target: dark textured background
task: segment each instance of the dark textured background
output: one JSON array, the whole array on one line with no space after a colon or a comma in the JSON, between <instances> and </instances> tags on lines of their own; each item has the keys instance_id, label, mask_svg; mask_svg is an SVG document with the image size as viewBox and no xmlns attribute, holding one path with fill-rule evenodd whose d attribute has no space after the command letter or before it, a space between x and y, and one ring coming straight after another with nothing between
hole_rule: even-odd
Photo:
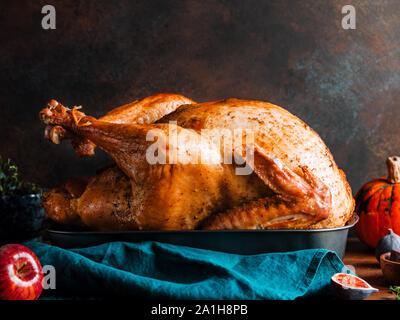
<instances>
[{"instance_id":1,"label":"dark textured background","mask_svg":"<svg viewBox=\"0 0 400 320\"><path fill-rule=\"evenodd\" d=\"M68 143L56 147L43 139L43 127L38 118L37 113L51 97L68 106L83 105L87 114L100 116L110 108L159 92L176 92L187 96L199 102L229 97L259 99L281 105L300 117L318 132L331 150L339 166L345 170L354 193L367 179L386 174L385 157L400 153L400 63L399 58L400 40L400 0L265 1L260 0L246 1L129 1L21 1L16 0L0 2L0 154L16 161L24 178L46 186L55 186L74 176L91 175L97 167L108 162L107 156L99 150L93 159L77 159ZM46 4L53 4L57 11L57 30L44 31L41 27L41 7ZM357 8L357 30L342 30L341 25L341 7L350 3Z\"/></svg>"}]
</instances>

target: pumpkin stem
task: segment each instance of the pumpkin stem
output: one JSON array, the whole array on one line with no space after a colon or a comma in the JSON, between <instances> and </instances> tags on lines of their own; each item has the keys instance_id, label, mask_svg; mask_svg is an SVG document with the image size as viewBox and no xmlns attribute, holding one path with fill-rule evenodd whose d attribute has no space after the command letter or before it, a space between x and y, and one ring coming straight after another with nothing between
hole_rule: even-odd
<instances>
[{"instance_id":1,"label":"pumpkin stem","mask_svg":"<svg viewBox=\"0 0 400 320\"><path fill-rule=\"evenodd\" d=\"M396 156L392 156L387 158L386 162L388 170L388 181L391 183L395 184L400 183L400 157Z\"/></svg>"}]
</instances>

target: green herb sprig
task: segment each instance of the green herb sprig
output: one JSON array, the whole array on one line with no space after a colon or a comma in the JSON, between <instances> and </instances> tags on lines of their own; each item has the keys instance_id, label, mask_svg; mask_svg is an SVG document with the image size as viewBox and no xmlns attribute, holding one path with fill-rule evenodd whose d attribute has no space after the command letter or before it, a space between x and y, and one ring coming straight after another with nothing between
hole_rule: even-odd
<instances>
[{"instance_id":1,"label":"green herb sprig","mask_svg":"<svg viewBox=\"0 0 400 320\"><path fill-rule=\"evenodd\" d=\"M6 161L3 160L0 155L0 196L11 196L29 194L42 194L42 189L36 185L32 183L20 181L18 174L18 169L16 165L9 159Z\"/></svg>"},{"instance_id":2,"label":"green herb sprig","mask_svg":"<svg viewBox=\"0 0 400 320\"><path fill-rule=\"evenodd\" d=\"M400 286L391 286L389 287L390 293L391 293L396 295L395 299L398 300L400 300Z\"/></svg>"}]
</instances>

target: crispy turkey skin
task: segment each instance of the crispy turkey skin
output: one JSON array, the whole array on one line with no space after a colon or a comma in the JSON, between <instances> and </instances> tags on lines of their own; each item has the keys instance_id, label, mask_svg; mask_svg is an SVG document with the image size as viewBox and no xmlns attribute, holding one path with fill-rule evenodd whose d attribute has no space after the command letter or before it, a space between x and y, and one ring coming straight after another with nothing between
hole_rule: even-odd
<instances>
[{"instance_id":1,"label":"crispy turkey skin","mask_svg":"<svg viewBox=\"0 0 400 320\"><path fill-rule=\"evenodd\" d=\"M115 165L72 188L71 183L53 190L44 195L42 202L48 216L58 223L84 225L97 230L143 230L242 229L329 228L343 226L353 214L354 200L344 174L337 166L330 152L317 133L298 118L281 107L265 102L247 100L229 99L198 104L183 96L172 94L159 94L116 108L100 119L87 116L76 108L70 110L53 99L40 113L40 119L46 124L45 137L57 145L63 139L69 139L78 155L92 156L97 145L115 160ZM228 151L231 158L239 159L252 170L249 174L237 174L240 165L224 161L227 149L214 139L214 132L225 132L224 139L231 133L237 131L251 132L253 139L250 146L242 141L233 144ZM146 154L155 142L166 146L164 154L165 163L149 163ZM172 157L169 150L177 150L178 157ZM179 139L173 139L171 131L179 135ZM154 131L161 134L154 139ZM199 162L199 154L206 159Z\"/></svg>"}]
</instances>

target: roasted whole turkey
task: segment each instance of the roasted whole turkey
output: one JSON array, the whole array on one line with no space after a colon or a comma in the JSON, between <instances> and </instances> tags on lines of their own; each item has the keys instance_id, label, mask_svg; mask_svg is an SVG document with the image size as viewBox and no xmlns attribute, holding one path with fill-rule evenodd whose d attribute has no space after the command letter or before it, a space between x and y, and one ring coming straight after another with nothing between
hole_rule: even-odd
<instances>
[{"instance_id":1,"label":"roasted whole turkey","mask_svg":"<svg viewBox=\"0 0 400 320\"><path fill-rule=\"evenodd\" d=\"M62 224L86 226L96 230L143 230L240 229L292 229L331 228L343 226L353 216L354 200L344 173L337 166L329 150L316 132L298 118L281 107L269 103L249 100L228 99L198 104L184 96L173 94L157 94L115 109L98 119L85 115L78 106L70 109L52 99L40 113L40 119L46 125L45 137L57 145L64 139L70 140L77 154L81 156L92 156L97 146L109 154L115 162L108 167L100 170L94 177L73 179L43 195L42 203L48 216L56 222Z\"/></svg>"}]
</instances>

